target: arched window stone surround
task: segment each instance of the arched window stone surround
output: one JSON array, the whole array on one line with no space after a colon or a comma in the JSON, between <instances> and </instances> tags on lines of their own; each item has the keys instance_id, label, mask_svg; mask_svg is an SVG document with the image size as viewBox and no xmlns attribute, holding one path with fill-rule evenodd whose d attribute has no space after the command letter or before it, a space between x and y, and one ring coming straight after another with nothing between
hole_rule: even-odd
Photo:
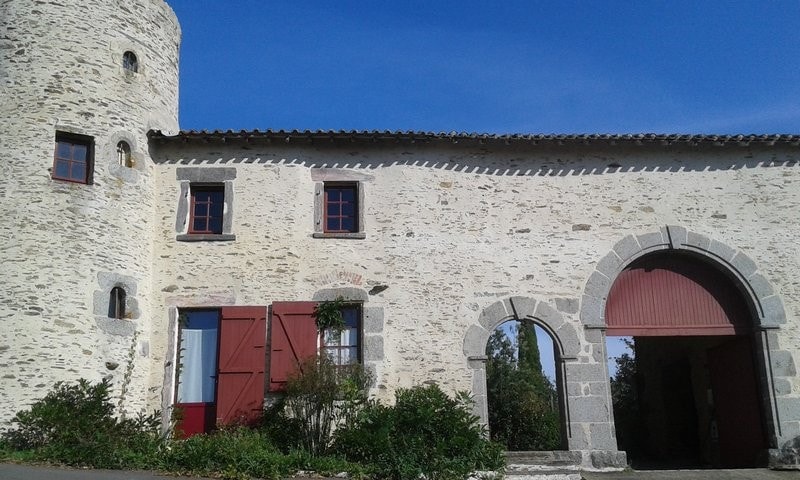
<instances>
[{"instance_id":1,"label":"arched window stone surround","mask_svg":"<svg viewBox=\"0 0 800 480\"><path fill-rule=\"evenodd\" d=\"M635 236L630 234L617 242L609 253L599 261L596 268L587 281L581 303L580 318L587 332L587 341L593 338L604 345L606 321L604 317L605 304L614 281L625 268L638 258L657 251L670 250L693 254L705 258L732 276L752 306L759 375L763 403L771 445L770 457L772 463L800 465L800 398L792 395L792 381L797 374L791 352L779 348L778 329L787 321L782 299L774 290L754 261L742 252L723 243L679 226L665 226L658 231ZM592 331L600 333L590 335Z\"/></svg>"},{"instance_id":2,"label":"arched window stone surround","mask_svg":"<svg viewBox=\"0 0 800 480\"><path fill-rule=\"evenodd\" d=\"M362 303L362 363L365 369L370 372L373 378L373 385L379 385L380 368L384 359L384 343L383 339L384 317L384 307L369 306L370 297L367 291L352 287L344 287L340 288L329 288L316 291L311 299L316 302L333 301L340 297L345 301Z\"/></svg>"},{"instance_id":3,"label":"arched window stone surround","mask_svg":"<svg viewBox=\"0 0 800 480\"><path fill-rule=\"evenodd\" d=\"M485 425L488 421L488 409L485 368L487 359L485 351L489 337L496 327L509 320L529 319L547 331L554 341L558 382L562 384L559 393L563 421L562 429L569 451L585 451L573 460L577 463L596 468L620 468L626 465L625 455L617 450L610 408L606 407L610 403L605 371L601 369L605 364L597 361L598 354L583 350L576 326L563 318L561 314L547 303L527 297L516 296L499 301L485 308L480 314L476 322L469 327L464 339L464 354L473 373L472 391L475 402L474 412ZM605 355L604 347L599 354Z\"/></svg>"}]
</instances>

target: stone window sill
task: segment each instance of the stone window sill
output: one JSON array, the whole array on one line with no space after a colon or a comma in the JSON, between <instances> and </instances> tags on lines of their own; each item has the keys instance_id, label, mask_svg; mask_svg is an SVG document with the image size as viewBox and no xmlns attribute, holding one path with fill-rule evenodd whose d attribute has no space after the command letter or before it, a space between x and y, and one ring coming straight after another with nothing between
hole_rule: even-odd
<instances>
[{"instance_id":1,"label":"stone window sill","mask_svg":"<svg viewBox=\"0 0 800 480\"><path fill-rule=\"evenodd\" d=\"M338 233L314 232L312 236L314 238L325 238L348 239L366 239L366 232Z\"/></svg>"},{"instance_id":2,"label":"stone window sill","mask_svg":"<svg viewBox=\"0 0 800 480\"><path fill-rule=\"evenodd\" d=\"M213 241L235 241L236 237L235 234L180 234L176 236L176 241L185 242Z\"/></svg>"}]
</instances>

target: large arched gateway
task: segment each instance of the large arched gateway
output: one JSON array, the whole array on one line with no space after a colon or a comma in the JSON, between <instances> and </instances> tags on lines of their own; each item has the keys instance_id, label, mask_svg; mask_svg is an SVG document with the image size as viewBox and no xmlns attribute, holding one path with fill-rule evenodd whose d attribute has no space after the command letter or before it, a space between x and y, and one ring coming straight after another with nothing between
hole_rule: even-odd
<instances>
[{"instance_id":1,"label":"large arched gateway","mask_svg":"<svg viewBox=\"0 0 800 480\"><path fill-rule=\"evenodd\" d=\"M780 464L781 456L792 454L796 433L794 418L789 415L796 401L785 387L787 378L794 374L794 362L789 352L779 349L776 332L786 322L782 301L753 261L746 255L722 243L679 227L665 227L660 232L623 238L607 256L602 259L588 281L581 304L581 319L586 330L635 337L641 408L640 428L644 461L670 461L677 465L752 466L771 460Z\"/></svg>"},{"instance_id":2,"label":"large arched gateway","mask_svg":"<svg viewBox=\"0 0 800 480\"><path fill-rule=\"evenodd\" d=\"M767 446L753 351L754 333L751 309L735 284L728 276L701 257L677 251L661 251L636 259L616 278L606 304L607 335L634 337L636 392L623 388L632 398L614 404L616 408L627 408L627 412L618 412L616 426L621 448L626 449L633 465L749 467L763 463Z\"/></svg>"}]
</instances>

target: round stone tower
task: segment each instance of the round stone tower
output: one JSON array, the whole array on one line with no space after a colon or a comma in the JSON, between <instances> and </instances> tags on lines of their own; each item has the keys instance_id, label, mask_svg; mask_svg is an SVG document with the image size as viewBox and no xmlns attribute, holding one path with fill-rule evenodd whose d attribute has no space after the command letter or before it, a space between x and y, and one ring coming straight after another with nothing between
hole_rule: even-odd
<instances>
[{"instance_id":1,"label":"round stone tower","mask_svg":"<svg viewBox=\"0 0 800 480\"><path fill-rule=\"evenodd\" d=\"M113 384L113 399L125 412L141 411L160 395L147 385L151 311L149 303L153 262L153 233L155 178L146 135L150 129L174 133L178 128L178 63L180 28L173 10L162 0L63 0L55 3L30 0L0 0L0 206L0 404L0 427L15 413L46 393L56 381L85 378L95 382L107 377Z\"/></svg>"}]
</instances>

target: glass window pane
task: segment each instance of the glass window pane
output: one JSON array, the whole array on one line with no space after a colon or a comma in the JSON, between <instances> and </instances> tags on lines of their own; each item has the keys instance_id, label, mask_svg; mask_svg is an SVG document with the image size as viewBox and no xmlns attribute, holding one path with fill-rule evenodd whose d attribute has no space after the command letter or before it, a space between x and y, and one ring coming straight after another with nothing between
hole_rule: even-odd
<instances>
[{"instance_id":1,"label":"glass window pane","mask_svg":"<svg viewBox=\"0 0 800 480\"><path fill-rule=\"evenodd\" d=\"M57 156L61 158L71 158L71 144L61 141L57 145Z\"/></svg>"},{"instance_id":2,"label":"glass window pane","mask_svg":"<svg viewBox=\"0 0 800 480\"><path fill-rule=\"evenodd\" d=\"M342 332L342 346L358 346L358 330L354 328L352 329L347 329Z\"/></svg>"},{"instance_id":3,"label":"glass window pane","mask_svg":"<svg viewBox=\"0 0 800 480\"><path fill-rule=\"evenodd\" d=\"M218 234L222 234L222 224L223 222L221 217L211 217L209 220L209 230L213 233Z\"/></svg>"},{"instance_id":4,"label":"glass window pane","mask_svg":"<svg viewBox=\"0 0 800 480\"><path fill-rule=\"evenodd\" d=\"M341 199L344 201L353 202L355 199L355 189L351 188L341 189Z\"/></svg>"},{"instance_id":5,"label":"glass window pane","mask_svg":"<svg viewBox=\"0 0 800 480\"><path fill-rule=\"evenodd\" d=\"M224 206L222 202L218 202L211 204L210 215L216 217L221 217L223 216Z\"/></svg>"},{"instance_id":6,"label":"glass window pane","mask_svg":"<svg viewBox=\"0 0 800 480\"><path fill-rule=\"evenodd\" d=\"M351 232L355 231L355 219L351 217L343 217L341 220L341 230Z\"/></svg>"},{"instance_id":7,"label":"glass window pane","mask_svg":"<svg viewBox=\"0 0 800 480\"><path fill-rule=\"evenodd\" d=\"M180 357L181 367L179 374L178 393L178 402L184 403L205 402L215 402L217 343L218 312L214 311L185 312L181 333Z\"/></svg>"},{"instance_id":8,"label":"glass window pane","mask_svg":"<svg viewBox=\"0 0 800 480\"><path fill-rule=\"evenodd\" d=\"M196 203L195 206L194 211L194 215L200 217L204 217L208 215L208 204L204 203Z\"/></svg>"},{"instance_id":9,"label":"glass window pane","mask_svg":"<svg viewBox=\"0 0 800 480\"><path fill-rule=\"evenodd\" d=\"M55 162L55 169L54 176L62 178L69 178L69 162L60 160Z\"/></svg>"},{"instance_id":10,"label":"glass window pane","mask_svg":"<svg viewBox=\"0 0 800 480\"><path fill-rule=\"evenodd\" d=\"M222 204L224 201L224 192L220 189L221 190L217 190L210 192L209 193L209 198L213 203L218 204Z\"/></svg>"},{"instance_id":11,"label":"glass window pane","mask_svg":"<svg viewBox=\"0 0 800 480\"><path fill-rule=\"evenodd\" d=\"M329 231L338 231L340 226L338 218L328 218L327 221L327 228L325 228Z\"/></svg>"},{"instance_id":12,"label":"glass window pane","mask_svg":"<svg viewBox=\"0 0 800 480\"><path fill-rule=\"evenodd\" d=\"M210 199L211 193L212 192L202 191L198 191L193 193L194 195L195 201L199 203L208 203Z\"/></svg>"},{"instance_id":13,"label":"glass window pane","mask_svg":"<svg viewBox=\"0 0 800 480\"><path fill-rule=\"evenodd\" d=\"M192 226L193 231L196 231L201 232L205 231L207 226L205 217L201 217L203 218L195 218L193 222L193 228Z\"/></svg>"},{"instance_id":14,"label":"glass window pane","mask_svg":"<svg viewBox=\"0 0 800 480\"><path fill-rule=\"evenodd\" d=\"M328 346L337 345L338 334L332 330L325 330L323 336L323 345Z\"/></svg>"},{"instance_id":15,"label":"glass window pane","mask_svg":"<svg viewBox=\"0 0 800 480\"><path fill-rule=\"evenodd\" d=\"M70 176L71 179L81 181L86 181L86 167L85 163L80 163L72 162L72 170Z\"/></svg>"},{"instance_id":16,"label":"glass window pane","mask_svg":"<svg viewBox=\"0 0 800 480\"><path fill-rule=\"evenodd\" d=\"M341 215L341 211L340 204L332 203L334 204L328 204L327 209L327 215L330 216L337 216Z\"/></svg>"},{"instance_id":17,"label":"glass window pane","mask_svg":"<svg viewBox=\"0 0 800 480\"><path fill-rule=\"evenodd\" d=\"M326 200L329 201L333 201L337 202L341 200L341 192L339 189L331 187L326 189Z\"/></svg>"},{"instance_id":18,"label":"glass window pane","mask_svg":"<svg viewBox=\"0 0 800 480\"><path fill-rule=\"evenodd\" d=\"M342 205L341 209L342 215L349 216L353 216L355 213L355 204L353 203L346 203Z\"/></svg>"},{"instance_id":19,"label":"glass window pane","mask_svg":"<svg viewBox=\"0 0 800 480\"><path fill-rule=\"evenodd\" d=\"M84 161L85 163L87 156L87 146L79 144L73 144L73 153L72 158L76 160Z\"/></svg>"}]
</instances>

